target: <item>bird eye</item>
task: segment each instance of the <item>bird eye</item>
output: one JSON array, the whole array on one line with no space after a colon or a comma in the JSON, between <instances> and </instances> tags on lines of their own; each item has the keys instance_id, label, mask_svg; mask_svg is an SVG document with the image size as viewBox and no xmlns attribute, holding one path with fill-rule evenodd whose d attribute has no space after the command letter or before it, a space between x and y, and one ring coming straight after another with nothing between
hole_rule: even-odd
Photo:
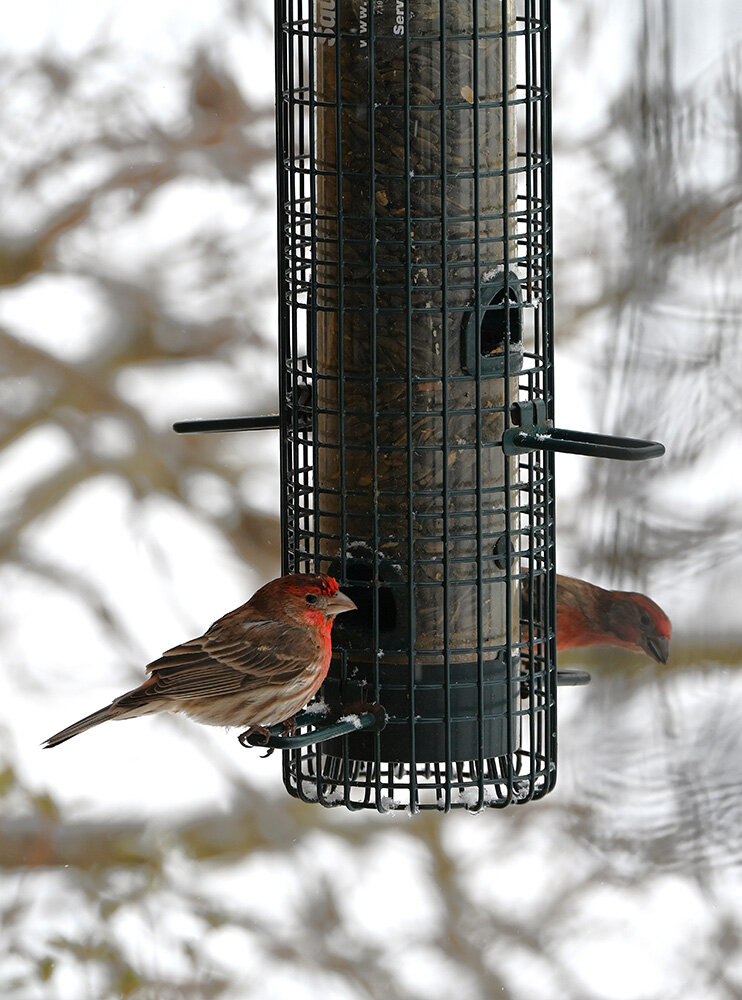
<instances>
[{"instance_id":1,"label":"bird eye","mask_svg":"<svg viewBox=\"0 0 742 1000\"><path fill-rule=\"evenodd\" d=\"M306 595L305 599L308 604L316 604L318 600L318 595L311 593Z\"/></svg>"},{"instance_id":2,"label":"bird eye","mask_svg":"<svg viewBox=\"0 0 742 1000\"><path fill-rule=\"evenodd\" d=\"M651 624L651 620L649 615L645 612L643 612L640 617L640 622L642 626L646 627Z\"/></svg>"}]
</instances>

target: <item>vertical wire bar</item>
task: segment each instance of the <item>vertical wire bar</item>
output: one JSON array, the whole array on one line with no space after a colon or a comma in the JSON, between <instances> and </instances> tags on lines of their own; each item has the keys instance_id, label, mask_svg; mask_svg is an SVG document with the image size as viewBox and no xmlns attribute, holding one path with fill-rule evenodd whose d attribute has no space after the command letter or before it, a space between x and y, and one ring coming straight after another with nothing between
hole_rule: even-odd
<instances>
[{"instance_id":1,"label":"vertical wire bar","mask_svg":"<svg viewBox=\"0 0 742 1000\"><path fill-rule=\"evenodd\" d=\"M284 86L283 79L285 32L283 0L276 0L274 10L274 39L276 106L275 124L277 149L276 166L278 254L277 269L279 370L280 416L281 427L280 460L281 495L286 500L291 497L292 505L295 504L295 494L288 467L290 447L287 441L286 401L289 390L289 383L285 360L288 353L287 329L286 288L284 273L286 257L286 239L284 229L284 207L286 200L286 182L282 151L286 148ZM282 502L280 511L281 525L281 559L282 573L288 573L291 567L289 537L289 502Z\"/></svg>"},{"instance_id":2,"label":"vertical wire bar","mask_svg":"<svg viewBox=\"0 0 742 1000\"><path fill-rule=\"evenodd\" d=\"M505 280L505 343L503 352L504 370L504 389L505 425L509 427L511 402L510 381L510 317L508 279L510 264L510 223L509 200L510 188L509 95L509 59L508 8L509 0L501 0L502 55L501 60L503 161L503 261ZM505 619L506 658L505 668L506 678L506 744L508 760L512 763L508 768L508 801L512 800L513 790L513 707L511 697L512 679L513 642L511 614L512 610L512 565L509 558L506 562ZM511 462L506 457L503 464L504 476L504 502L506 522L506 533L509 543L511 532L512 504Z\"/></svg>"},{"instance_id":3,"label":"vertical wire bar","mask_svg":"<svg viewBox=\"0 0 742 1000\"><path fill-rule=\"evenodd\" d=\"M335 0L337 41L336 48L336 92L337 150L336 154L338 177L337 191L338 203L338 261L340 321L338 327L339 346L338 351L338 390L337 394L340 459L340 535L339 542L342 580L347 582L347 532L345 438L345 413L344 310L345 306L344 283L345 259L343 237L344 209L344 191L343 187L344 167L342 156L343 145L341 125L344 93L341 72L342 38L340 2ZM349 740L347 736L342 738L342 774L345 805L351 807ZM349 654L347 650L341 650L341 692L347 679Z\"/></svg>"},{"instance_id":4,"label":"vertical wire bar","mask_svg":"<svg viewBox=\"0 0 742 1000\"><path fill-rule=\"evenodd\" d=\"M292 371L292 376L297 399L301 367L298 339L299 322L302 315L306 324L306 315L300 305L300 291L304 278L304 228L306 179L303 170L303 162L305 151L304 125L302 111L302 96L304 74L302 22L304 0L297 0L292 64L292 71L294 75L292 118L297 134L293 151L294 161L292 175L298 190L293 199L293 211L294 215L292 265L293 286L291 298L294 317ZM308 470L309 458L307 438L304 433L299 434L299 420L297 407L293 406L293 425L300 444L302 459L302 470ZM307 548L309 543L309 524L308 511L303 510L303 533L307 538ZM302 478L306 481L308 473L303 471Z\"/></svg>"},{"instance_id":5,"label":"vertical wire bar","mask_svg":"<svg viewBox=\"0 0 742 1000\"><path fill-rule=\"evenodd\" d=\"M532 15L531 0L524 0L524 37L525 99L525 137L526 141L525 158L526 208L525 216L526 226L526 266L528 297L532 302L534 294L534 243L532 222L534 209L533 180L534 163L531 130L531 112L533 97L532 89L533 85L531 59Z\"/></svg>"},{"instance_id":6,"label":"vertical wire bar","mask_svg":"<svg viewBox=\"0 0 742 1000\"><path fill-rule=\"evenodd\" d=\"M285 290L289 301L287 306L290 317L290 342L289 351L292 384L291 431L294 465L294 480L299 484L299 492L294 507L294 556L291 564L294 571L302 567L296 565L296 548L301 552L302 538L302 491L301 486L305 473L298 470L305 469L299 457L302 453L299 432L296 379L298 349L297 334L298 314L296 296L297 274L297 231L298 227L296 185L297 166L296 117L297 101L295 71L297 36L295 15L298 11L289 0L287 72L288 111L287 116L288 127L287 144L284 154L287 158L288 174L288 203L286 211L290 222L290 234L287 239L288 257L281 265L289 270L290 287Z\"/></svg>"},{"instance_id":7,"label":"vertical wire bar","mask_svg":"<svg viewBox=\"0 0 742 1000\"><path fill-rule=\"evenodd\" d=\"M406 222L405 229L406 311L405 324L406 348L407 458L408 550L407 556L408 570L408 669L410 700L409 716L410 720L409 803L412 814L419 810L419 798L416 739L416 706L415 687L416 645L414 625L414 585L415 579L414 556L414 496L415 484L413 460L413 392L411 284L412 262L410 211L411 207L410 176L410 121L409 114L410 92L409 63L410 49L409 44L410 22L405 9L404 40L404 98L405 108L404 131L405 192ZM442 10L446 0L440 0Z\"/></svg>"},{"instance_id":8,"label":"vertical wire bar","mask_svg":"<svg viewBox=\"0 0 742 1000\"><path fill-rule=\"evenodd\" d=\"M314 0L308 0L307 11L308 55L308 76L307 99L309 130L309 149L308 154L309 176L310 234L311 260L310 265L311 290L308 294L307 337L308 373L312 404L311 432L312 436L312 467L313 527L314 531L313 550L315 558L320 549L319 532L319 490L317 480L317 470L319 466L318 424L316 412L317 404L317 346L316 342L317 324L317 286L318 282L317 259L318 252L317 235L317 154L316 131L316 75L315 50L316 42ZM317 762L319 767L320 748L316 746Z\"/></svg>"},{"instance_id":9,"label":"vertical wire bar","mask_svg":"<svg viewBox=\"0 0 742 1000\"><path fill-rule=\"evenodd\" d=\"M313 540L312 549L316 565L321 546L320 537L320 494L317 472L319 465L319 425L317 413L318 397L317 366L317 297L318 275L317 261L318 253L317 230L317 186L318 182L316 122L317 116L316 87L316 50L317 42L316 25L318 17L314 7L314 0L307 0L307 61L308 65L307 98L309 145L308 151L311 260L310 264L311 282L308 304L307 331L307 352L309 363L312 418L312 466ZM315 744L307 750L307 758L312 762L317 781L317 799L325 805L322 794L323 762L324 755L321 744Z\"/></svg>"},{"instance_id":10,"label":"vertical wire bar","mask_svg":"<svg viewBox=\"0 0 742 1000\"><path fill-rule=\"evenodd\" d=\"M538 6L538 0L531 0L538 20L538 32L534 31L531 51L534 70L538 75L538 99L534 98L533 134L539 157L539 170L537 176L537 190L541 255L541 263L538 331L540 364L539 379L539 390L541 398L548 399L546 383L549 367L547 338L545 301L549 294L546 284L546 273L550 266L550 249L551 236L546 222L545 209L544 177L545 161L549 151L543 132L540 111L546 89L541 58L548 25L544 22L543 10ZM550 495L551 484L548 479L548 469L549 455L545 453L538 456L538 469L542 484L542 576L539 592L541 598L540 613L541 629L544 639L548 640L550 604L548 598L549 582L553 575L553 565L549 566L548 543L550 535L550 518L552 514ZM554 665L548 641L544 641L542 645L542 683L540 725L540 737L541 765L546 776L545 791L548 791L548 762L545 754L546 744L550 738L551 710L549 706L550 674Z\"/></svg>"},{"instance_id":11,"label":"vertical wire bar","mask_svg":"<svg viewBox=\"0 0 742 1000\"><path fill-rule=\"evenodd\" d=\"M448 193L448 162L447 110L448 98L446 83L447 61L447 45L445 15L445 2L440 2L440 103L441 139L441 325L442 344L441 348L442 362L441 378L442 396L443 457L442 469L443 533L443 592L444 600L443 633L444 733L446 767L445 774L444 805L447 812L451 807L451 716L450 693L451 670L449 646L450 588L449 538L450 532L448 493L449 489L449 380L448 323L448 255L447 251ZM478 0L472 0L475 7Z\"/></svg>"},{"instance_id":12,"label":"vertical wire bar","mask_svg":"<svg viewBox=\"0 0 742 1000\"><path fill-rule=\"evenodd\" d=\"M284 207L286 199L285 170L282 151L286 148L285 138L284 68L285 25L283 0L274 0L274 43L276 108L275 113L276 147L276 174L277 196L276 213L277 235L277 278L279 409L281 430L280 451L280 483L282 502L280 506L281 534L281 572L285 575L290 569L289 508L295 501L295 491L289 469L290 446L287 439L286 404L289 388L289 381L286 366L288 347L286 331L287 321L285 302L286 291L284 273L286 254L286 240L284 230ZM292 781L291 772L292 755L285 752L282 756L282 774L285 787L291 790Z\"/></svg>"},{"instance_id":13,"label":"vertical wire bar","mask_svg":"<svg viewBox=\"0 0 742 1000\"><path fill-rule=\"evenodd\" d=\"M548 416L554 419L553 343L554 320L553 299L553 261L552 240L553 226L552 203L552 133L551 110L552 89L551 70L551 0L541 0L543 31L541 38L543 97L542 141L544 152L543 194L545 226L547 237L545 241L545 294L547 298L545 339L547 402ZM554 786L556 779L556 758L557 754L556 735L557 716L556 675L556 575L555 571L556 561L555 530L555 494L554 455L545 452L544 463L550 483L550 507L548 523L548 547L551 575L546 612L550 635L550 669L547 674L547 695L550 708L550 737L547 754L547 791Z\"/></svg>"},{"instance_id":14,"label":"vertical wire bar","mask_svg":"<svg viewBox=\"0 0 742 1000\"><path fill-rule=\"evenodd\" d=\"M371 277L370 320L371 352L372 488L376 501L373 506L373 540L372 589L374 666L373 670L374 688L378 698L380 687L379 646L380 635L379 630L379 518L378 435L377 404L378 396L377 373L377 297L378 293L377 272L377 214L375 193L376 189L376 154L375 65L376 61L375 38L375 2L368 4L369 140L369 166L370 182L369 191L371 224L370 243ZM374 765L376 805L381 812L381 785L380 734L374 735ZM394 780L391 766L389 772L390 780ZM389 795L394 798L393 785Z\"/></svg>"},{"instance_id":15,"label":"vertical wire bar","mask_svg":"<svg viewBox=\"0 0 742 1000\"><path fill-rule=\"evenodd\" d=\"M472 65L474 98L473 109L474 179L474 251L475 265L474 270L476 317L475 377L476 381L476 412L477 538L477 680L477 749L479 763L484 763L484 687L483 620L483 555L484 549L482 519L482 455L483 441L481 421L481 344L482 304L480 291L481 285L481 248L479 220L481 211L480 196L480 120L479 23L479 0L472 0L473 19L472 32ZM478 807L482 805L484 794L484 769L479 767L479 798ZM508 352L508 342L506 341L504 353ZM506 300L507 304L507 285L506 281Z\"/></svg>"},{"instance_id":16,"label":"vertical wire bar","mask_svg":"<svg viewBox=\"0 0 742 1000\"><path fill-rule=\"evenodd\" d=\"M342 5L338 2L335 6L336 15L335 34L336 79L335 83L336 93L335 115L336 119L336 159L337 181L336 193L337 201L337 269L338 291L338 378L337 395L340 478L340 512L341 556L345 572L346 506L345 498L346 492L345 437L344 335L345 331L344 316L345 303L344 270L344 223L343 202L344 198L343 183L344 178L342 152L342 106L343 102L342 81L341 52L342 39L341 18Z\"/></svg>"},{"instance_id":17,"label":"vertical wire bar","mask_svg":"<svg viewBox=\"0 0 742 1000\"><path fill-rule=\"evenodd\" d=\"M533 395L545 399L544 376L545 366L543 332L544 267L546 250L542 192L543 186L544 152L538 129L539 110L543 84L539 70L539 54L543 36L544 27L536 7L537 0L529 0L530 14L532 25L529 43L529 62L534 83L531 104L531 141L534 151L534 195L537 211L534 217L540 252L540 270L536 271L538 279L538 296L536 309L535 348L539 361ZM546 674L549 664L548 644L545 640L547 631L544 619L548 584L550 572L548 562L544 557L548 516L548 484L545 480L543 456L534 453L531 457L541 483L540 502L539 569L541 574L538 581L539 609L538 631L541 640L539 658L540 676L538 694L536 729L537 746L533 764L534 771L542 772L544 767L544 749L547 736L548 707L546 696ZM529 615L531 628L535 631L535 602ZM532 690L535 696L536 688L532 681ZM536 593L535 584L531 592Z\"/></svg>"},{"instance_id":18,"label":"vertical wire bar","mask_svg":"<svg viewBox=\"0 0 742 1000\"><path fill-rule=\"evenodd\" d=\"M528 577L526 582L529 596L528 603L529 611L527 624L528 650L529 701L528 708L530 769L531 780L530 795L534 793L537 762L538 740L536 730L536 710L534 614L536 609L534 579L537 567L534 545L535 532L538 519L536 514L535 457L533 453L527 457L528 481ZM526 189L526 247L527 275L529 299L532 303L535 292L533 287L534 241L532 221L533 205L533 173L537 168L534 162L532 123L533 84L531 58L532 18L531 0L524 0L524 52L526 96L525 103L525 167ZM538 367L536 344L536 317L534 314L534 368ZM528 397L533 397L535 387L531 384ZM520 664L522 670L522 646ZM520 587L524 586L521 578Z\"/></svg>"},{"instance_id":19,"label":"vertical wire bar","mask_svg":"<svg viewBox=\"0 0 742 1000\"><path fill-rule=\"evenodd\" d=\"M403 81L404 109L403 130L404 134L405 210L405 284L406 306L405 334L407 338L407 406L408 414L407 447L410 471L412 466L412 414L413 406L412 383L412 213L412 202L410 179L410 36L411 26L408 13L405 8L404 19L404 77ZM413 560L414 553L412 511L414 504L412 493L413 483L410 472L410 490L407 501L410 509L410 525L407 576L408 575L409 615L410 727L410 759L409 764L410 810L416 813L418 802L417 777L417 756L415 744L415 656L412 621L412 614L414 606L414 587L415 571Z\"/></svg>"},{"instance_id":20,"label":"vertical wire bar","mask_svg":"<svg viewBox=\"0 0 742 1000\"><path fill-rule=\"evenodd\" d=\"M290 219L291 245L289 270L291 283L289 292L292 321L291 336L292 408L292 433L297 455L301 455L301 472L295 471L295 477L299 486L299 499L296 506L298 528L295 541L294 568L298 572L305 568L301 560L301 553L305 545L308 549L308 513L304 499L307 476L308 453L305 438L299 434L298 406L299 351L298 344L298 324L299 320L298 291L301 275L302 209L303 181L301 173L301 157L303 149L303 129L296 116L301 114L300 92L297 88L296 72L298 67L300 89L302 72L301 45L301 28L302 0L296 0L292 7L288 89L290 96L290 124L289 151L291 167L290 176ZM299 186L299 198L296 190L297 182ZM298 124L298 142L296 134Z\"/></svg>"},{"instance_id":21,"label":"vertical wire bar","mask_svg":"<svg viewBox=\"0 0 742 1000\"><path fill-rule=\"evenodd\" d=\"M473 63L475 104L473 121L474 165L474 263L476 331L475 368L476 447L475 452L476 490L476 524L477 546L476 566L477 616L477 673L478 695L478 752L480 759L484 760L483 727L483 689L484 685L483 622L483 520L482 499L483 481L482 458L483 439L482 426L481 373L481 346L480 342L482 323L481 279L481 247L479 221L481 211L479 186L480 172L479 85L478 39L479 31L479 13L478 0L473 0ZM507 356L508 346L507 341L503 353ZM484 793L480 784L480 795Z\"/></svg>"},{"instance_id":22,"label":"vertical wire bar","mask_svg":"<svg viewBox=\"0 0 742 1000\"><path fill-rule=\"evenodd\" d=\"M342 82L341 48L342 44L342 3L335 2L336 17L335 88L337 199L337 266L338 288L338 383L337 388L340 500L340 547L343 577L346 572L347 524L346 495L347 491L345 441L345 324L344 320L345 300L344 207L344 186L342 112L344 92ZM342 738L343 756L343 769L347 774L348 764L348 736ZM348 660L343 657L343 682Z\"/></svg>"},{"instance_id":23,"label":"vertical wire bar","mask_svg":"<svg viewBox=\"0 0 742 1000\"><path fill-rule=\"evenodd\" d=\"M541 208L539 200L539 180L542 164L534 111L540 86L536 55L536 37L542 26L537 25L532 0L525 0L525 59L527 86L526 114L527 198L527 234L529 287L534 317L533 374L529 381L529 398L540 397L542 393L543 359L541 352L541 310L538 297L542 290L539 274L539 259L543 267L542 244ZM539 569L538 594L543 594L543 567L535 541L537 527L543 530L543 495L539 493L540 457L535 453L528 455L529 507L534 512L530 519L529 530L529 563L530 573L528 581L529 607L527 624L529 648L528 664L530 728L530 773L534 784L538 773L543 739L543 711L541 690L537 690L535 678L536 656L534 645L535 638L536 592L535 571ZM535 516L537 495L539 499L540 516ZM539 614L543 617L543 601L539 600Z\"/></svg>"},{"instance_id":24,"label":"vertical wire bar","mask_svg":"<svg viewBox=\"0 0 742 1000\"><path fill-rule=\"evenodd\" d=\"M538 114L534 116L534 134L538 134L540 142L540 215L543 247L542 268L540 347L543 360L541 374L541 390L547 405L548 415L553 418L553 300L550 205L551 201L551 132L547 116L551 98L549 63L549 10L542 3L540 9L540 31L534 39L533 53L534 65L538 67L540 78L539 98L536 106ZM547 452L541 455L543 487L544 571L542 613L544 628L542 739L544 743L544 795L552 786L552 758L556 751L555 708L556 688L555 682L556 662L554 627L556 577L554 570L553 528L554 524L553 457Z\"/></svg>"},{"instance_id":25,"label":"vertical wire bar","mask_svg":"<svg viewBox=\"0 0 742 1000\"><path fill-rule=\"evenodd\" d=\"M292 146L292 182L294 186L292 201L292 237L291 274L292 286L290 292L292 314L294 318L292 333L292 374L293 386L292 419L293 435L297 441L300 456L301 472L297 477L300 491L300 530L294 562L296 571L304 571L310 567L305 553L310 550L311 512L307 497L311 479L309 449L306 433L302 430L298 408L302 366L299 339L299 331L301 318L306 322L306 315L301 302L301 289L304 278L304 201L306 182L302 169L302 161L305 148L304 126L302 116L301 93L303 81L303 43L301 27L303 0L297 0L294 19L291 70L293 76L291 88L292 96L291 118L294 135Z\"/></svg>"}]
</instances>

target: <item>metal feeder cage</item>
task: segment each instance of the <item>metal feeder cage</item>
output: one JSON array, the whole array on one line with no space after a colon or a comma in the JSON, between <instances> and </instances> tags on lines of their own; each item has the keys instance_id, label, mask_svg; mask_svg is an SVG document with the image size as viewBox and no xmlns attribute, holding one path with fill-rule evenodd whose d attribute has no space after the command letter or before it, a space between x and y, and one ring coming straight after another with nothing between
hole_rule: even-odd
<instances>
[{"instance_id":1,"label":"metal feeder cage","mask_svg":"<svg viewBox=\"0 0 742 1000\"><path fill-rule=\"evenodd\" d=\"M177 430L229 430L274 426L281 430L282 571L330 573L359 606L333 626L333 664L320 696L328 714L305 713L298 736L273 735L269 745L282 748L285 787L300 799L356 809L478 809L541 798L556 784L556 683L584 682L589 676L556 674L553 450L629 459L662 454L661 444L554 429L551 152L550 3L546 0L276 0L280 413L271 417L182 422Z\"/></svg>"}]
</instances>

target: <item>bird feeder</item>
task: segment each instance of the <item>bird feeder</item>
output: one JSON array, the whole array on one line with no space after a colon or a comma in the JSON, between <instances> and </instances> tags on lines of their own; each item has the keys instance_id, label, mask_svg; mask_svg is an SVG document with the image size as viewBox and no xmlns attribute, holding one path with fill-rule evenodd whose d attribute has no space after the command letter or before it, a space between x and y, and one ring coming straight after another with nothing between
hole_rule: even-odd
<instances>
[{"instance_id":1,"label":"bird feeder","mask_svg":"<svg viewBox=\"0 0 742 1000\"><path fill-rule=\"evenodd\" d=\"M290 793L306 801L380 810L501 806L543 797L556 781L556 706L554 450L634 460L663 453L661 444L554 429L550 35L549 0L276 0L280 411L275 416L180 423L178 431L279 427L281 438L282 571L329 573L358 606L334 624L332 665L321 695L321 712L311 705L296 735L273 734L268 745L283 748L283 779Z\"/></svg>"}]
</instances>

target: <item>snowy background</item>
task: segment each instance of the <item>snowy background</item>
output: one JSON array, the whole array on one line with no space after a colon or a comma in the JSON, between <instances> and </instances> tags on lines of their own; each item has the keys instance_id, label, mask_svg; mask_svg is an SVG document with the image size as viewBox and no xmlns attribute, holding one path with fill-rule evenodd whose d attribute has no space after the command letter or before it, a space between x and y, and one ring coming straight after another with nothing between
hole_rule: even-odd
<instances>
[{"instance_id":1,"label":"snowy background","mask_svg":"<svg viewBox=\"0 0 742 1000\"><path fill-rule=\"evenodd\" d=\"M273 410L276 401L272 7L261 0L128 3L25 3L4 23L0 55L0 588L0 995L21 1000L304 997L473 998L612 1000L739 997L742 987L741 698L742 360L741 321L742 8L733 0L630 0L609 6L594 0L554 1L557 414L559 425L657 438L668 445L667 459L636 468L559 458L559 567L603 584L646 590L670 613L676 634L668 669L604 650L564 661L593 670L593 684L560 695L560 777L555 793L539 804L476 816L356 816L298 805L282 792L279 755L265 761L239 747L233 735L161 717L105 726L50 753L38 747L43 738L139 681L143 664L238 604L278 571L278 450L274 433L182 439L169 430L173 418Z\"/></svg>"}]
</instances>

